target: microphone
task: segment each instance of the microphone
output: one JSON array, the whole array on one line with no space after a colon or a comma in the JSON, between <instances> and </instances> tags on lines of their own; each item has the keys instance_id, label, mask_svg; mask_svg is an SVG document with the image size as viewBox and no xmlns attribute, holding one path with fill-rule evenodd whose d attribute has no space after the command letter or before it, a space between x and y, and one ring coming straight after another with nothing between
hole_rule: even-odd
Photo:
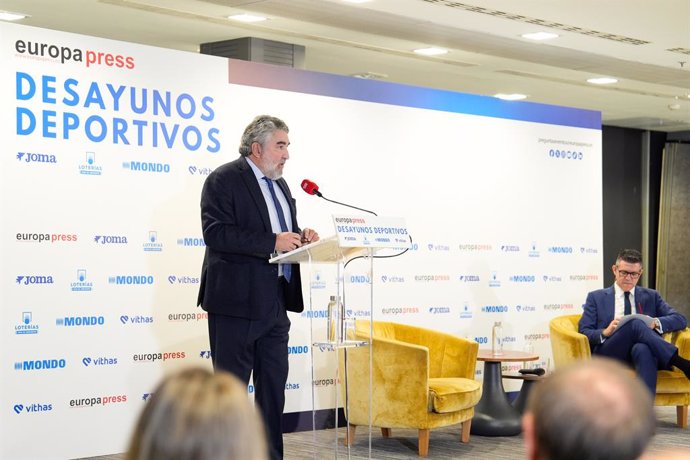
<instances>
[{"instance_id":1,"label":"microphone","mask_svg":"<svg viewBox=\"0 0 690 460\"><path fill-rule=\"evenodd\" d=\"M319 190L318 185L314 182L308 179L304 179L301 183L301 188L307 193L311 195L315 195L327 201L337 204L355 209L369 213L378 216L375 212L358 207L326 198Z\"/></svg>"},{"instance_id":2,"label":"microphone","mask_svg":"<svg viewBox=\"0 0 690 460\"><path fill-rule=\"evenodd\" d=\"M317 195L315 196L323 197L319 189L318 185L314 182L308 179L304 179L301 184L302 189L307 193L311 195Z\"/></svg>"}]
</instances>

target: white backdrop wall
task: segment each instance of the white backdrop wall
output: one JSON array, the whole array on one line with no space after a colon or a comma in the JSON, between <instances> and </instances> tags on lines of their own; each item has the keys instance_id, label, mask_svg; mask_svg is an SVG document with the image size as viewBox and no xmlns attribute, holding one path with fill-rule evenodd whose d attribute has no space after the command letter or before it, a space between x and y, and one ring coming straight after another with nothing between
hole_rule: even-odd
<instances>
[{"instance_id":1,"label":"white backdrop wall","mask_svg":"<svg viewBox=\"0 0 690 460\"><path fill-rule=\"evenodd\" d=\"M324 237L334 233L330 215L350 212L298 191L302 178L316 180L327 197L373 210L381 215L405 217L414 241L413 249L400 258L377 260L372 274L365 262L353 261L345 275L348 313L359 318L368 316L369 283L375 283L374 319L420 325L467 337L487 347L493 321L502 320L507 349L522 349L530 342L545 366L550 360L548 322L553 316L579 312L584 295L601 284L602 227L600 114L593 112L527 103L507 103L489 98L298 71L7 24L0 25L1 149L1 239L0 458L71 458L124 451L136 415L163 374L186 365L210 366L205 315L195 304L204 247L200 229L199 196L204 179L214 167L236 158L240 132L255 115L266 112L283 118L290 126L291 150L285 176L297 199L300 224L316 228ZM312 410L310 324L316 338L325 331L325 306L336 288L333 266L318 266L304 279L305 294L312 287L312 311L292 316L287 412L298 413ZM317 410L334 407L335 354L314 351Z\"/></svg>"}]
</instances>

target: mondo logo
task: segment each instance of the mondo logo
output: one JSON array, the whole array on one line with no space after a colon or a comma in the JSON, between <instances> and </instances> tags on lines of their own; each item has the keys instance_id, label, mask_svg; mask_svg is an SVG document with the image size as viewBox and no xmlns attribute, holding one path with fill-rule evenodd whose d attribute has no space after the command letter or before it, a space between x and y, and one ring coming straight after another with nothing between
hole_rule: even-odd
<instances>
[{"instance_id":1,"label":"mondo logo","mask_svg":"<svg viewBox=\"0 0 690 460\"><path fill-rule=\"evenodd\" d=\"M308 354L309 352L309 347L305 345L301 345L297 346L289 346L288 349L288 353L289 355L302 354Z\"/></svg>"},{"instance_id":2,"label":"mondo logo","mask_svg":"<svg viewBox=\"0 0 690 460\"><path fill-rule=\"evenodd\" d=\"M569 246L551 246L547 249L549 253L560 254L572 254L573 252L573 248Z\"/></svg>"},{"instance_id":3,"label":"mondo logo","mask_svg":"<svg viewBox=\"0 0 690 460\"><path fill-rule=\"evenodd\" d=\"M170 173L171 169L170 165L166 163L143 162L135 161L129 161L121 163L123 168L131 171L151 173Z\"/></svg>"},{"instance_id":4,"label":"mondo logo","mask_svg":"<svg viewBox=\"0 0 690 460\"><path fill-rule=\"evenodd\" d=\"M534 275L512 275L508 278L510 282L519 283L534 283L536 278Z\"/></svg>"},{"instance_id":5,"label":"mondo logo","mask_svg":"<svg viewBox=\"0 0 690 460\"><path fill-rule=\"evenodd\" d=\"M205 242L202 238L187 237L183 238L178 238L177 241L177 245L181 246L190 247L204 247L206 246Z\"/></svg>"},{"instance_id":6,"label":"mondo logo","mask_svg":"<svg viewBox=\"0 0 690 460\"><path fill-rule=\"evenodd\" d=\"M328 318L328 311L326 310L306 310L301 313L301 317L306 318Z\"/></svg>"},{"instance_id":7,"label":"mondo logo","mask_svg":"<svg viewBox=\"0 0 690 460\"><path fill-rule=\"evenodd\" d=\"M481 311L487 313L503 313L508 312L509 308L508 306L504 305L487 305L481 307Z\"/></svg>"},{"instance_id":8,"label":"mondo logo","mask_svg":"<svg viewBox=\"0 0 690 460\"><path fill-rule=\"evenodd\" d=\"M103 326L105 322L104 316L70 316L68 317L62 317L56 319L56 326L73 327L96 326Z\"/></svg>"},{"instance_id":9,"label":"mondo logo","mask_svg":"<svg viewBox=\"0 0 690 460\"><path fill-rule=\"evenodd\" d=\"M110 276L108 279L109 284L124 285L154 285L154 277L150 275L117 275L115 276Z\"/></svg>"},{"instance_id":10,"label":"mondo logo","mask_svg":"<svg viewBox=\"0 0 690 460\"><path fill-rule=\"evenodd\" d=\"M64 369L66 366L66 361L63 357L58 359L52 359L30 360L20 361L14 363L14 369L18 371L28 371L47 370Z\"/></svg>"},{"instance_id":11,"label":"mondo logo","mask_svg":"<svg viewBox=\"0 0 690 460\"><path fill-rule=\"evenodd\" d=\"M367 284L371 282L370 277L366 275L351 275L349 279L350 283L357 284Z\"/></svg>"}]
</instances>

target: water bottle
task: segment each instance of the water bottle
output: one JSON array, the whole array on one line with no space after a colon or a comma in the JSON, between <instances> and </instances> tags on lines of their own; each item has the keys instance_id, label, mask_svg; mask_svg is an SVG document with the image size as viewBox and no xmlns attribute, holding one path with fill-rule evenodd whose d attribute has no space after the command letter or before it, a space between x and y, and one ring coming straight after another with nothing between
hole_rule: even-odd
<instances>
[{"instance_id":1,"label":"water bottle","mask_svg":"<svg viewBox=\"0 0 690 460\"><path fill-rule=\"evenodd\" d=\"M327 332L327 341L331 342L335 342L337 337L338 321L338 315L339 311L336 299L336 296L330 296L330 300L328 304L327 311L328 315Z\"/></svg>"},{"instance_id":2,"label":"water bottle","mask_svg":"<svg viewBox=\"0 0 690 460\"><path fill-rule=\"evenodd\" d=\"M492 355L501 355L503 350L502 326L500 320L494 323L492 330Z\"/></svg>"}]
</instances>

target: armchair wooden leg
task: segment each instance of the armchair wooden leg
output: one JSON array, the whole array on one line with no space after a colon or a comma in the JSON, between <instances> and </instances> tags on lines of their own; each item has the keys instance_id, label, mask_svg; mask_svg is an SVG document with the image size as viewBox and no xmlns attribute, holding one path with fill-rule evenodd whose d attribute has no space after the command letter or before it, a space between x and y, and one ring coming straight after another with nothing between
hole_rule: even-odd
<instances>
[{"instance_id":1,"label":"armchair wooden leg","mask_svg":"<svg viewBox=\"0 0 690 460\"><path fill-rule=\"evenodd\" d=\"M428 457L429 440L430 430L428 429L419 429L418 432L419 433L418 438L418 442L419 446L418 451L418 455L421 457Z\"/></svg>"},{"instance_id":2,"label":"armchair wooden leg","mask_svg":"<svg viewBox=\"0 0 690 460\"><path fill-rule=\"evenodd\" d=\"M462 423L461 440L462 443L469 443L471 424L471 419L469 419Z\"/></svg>"},{"instance_id":3,"label":"armchair wooden leg","mask_svg":"<svg viewBox=\"0 0 690 460\"><path fill-rule=\"evenodd\" d=\"M382 436L385 438L389 438L393 435L392 434L391 428L386 428L382 427L381 430Z\"/></svg>"},{"instance_id":4,"label":"armchair wooden leg","mask_svg":"<svg viewBox=\"0 0 690 460\"><path fill-rule=\"evenodd\" d=\"M681 428L686 428L688 425L688 406L686 405L684 406L678 406L676 407L677 411L677 425Z\"/></svg>"},{"instance_id":5,"label":"armchair wooden leg","mask_svg":"<svg viewBox=\"0 0 690 460\"><path fill-rule=\"evenodd\" d=\"M347 431L345 440L345 444L348 446L352 446L354 442L355 435L356 429L356 425L350 424L349 424L347 428Z\"/></svg>"}]
</instances>

